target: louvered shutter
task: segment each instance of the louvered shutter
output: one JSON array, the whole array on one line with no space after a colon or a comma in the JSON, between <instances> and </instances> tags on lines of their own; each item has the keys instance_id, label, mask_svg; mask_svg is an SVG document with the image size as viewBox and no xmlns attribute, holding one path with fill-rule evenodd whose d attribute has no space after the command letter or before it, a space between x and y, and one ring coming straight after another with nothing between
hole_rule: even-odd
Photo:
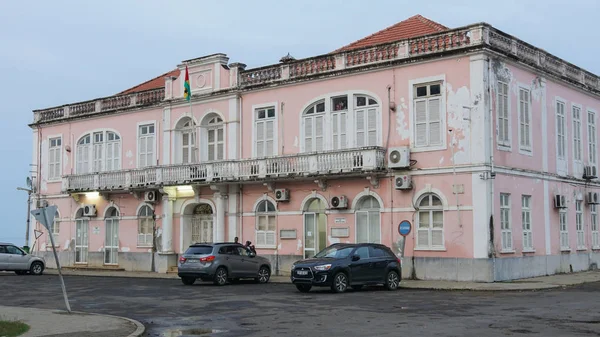
<instances>
[{"instance_id":1,"label":"louvered shutter","mask_svg":"<svg viewBox=\"0 0 600 337\"><path fill-rule=\"evenodd\" d=\"M310 152L314 151L313 146L313 118L311 117L307 117L305 118L304 119L304 136L305 152Z\"/></svg>"},{"instance_id":2,"label":"louvered shutter","mask_svg":"<svg viewBox=\"0 0 600 337\"><path fill-rule=\"evenodd\" d=\"M357 147L361 147L365 146L365 131L366 133L365 127L366 129L365 122L365 110L357 110L356 113L356 145Z\"/></svg>"},{"instance_id":3,"label":"louvered shutter","mask_svg":"<svg viewBox=\"0 0 600 337\"><path fill-rule=\"evenodd\" d=\"M261 121L256 123L256 156L260 158L265 156L264 149L264 133L265 125L264 127L265 122Z\"/></svg>"},{"instance_id":4,"label":"louvered shutter","mask_svg":"<svg viewBox=\"0 0 600 337\"><path fill-rule=\"evenodd\" d=\"M372 108L368 110L367 126L368 133L368 137L367 146L376 146L377 144L377 110L374 108Z\"/></svg>"},{"instance_id":5,"label":"louvered shutter","mask_svg":"<svg viewBox=\"0 0 600 337\"><path fill-rule=\"evenodd\" d=\"M441 128L441 113L440 100L438 97L433 99L429 99L428 104L428 110L429 119L428 117L429 131L429 145L439 145L442 143Z\"/></svg>"},{"instance_id":6,"label":"louvered shutter","mask_svg":"<svg viewBox=\"0 0 600 337\"><path fill-rule=\"evenodd\" d=\"M428 120L427 115L427 101L425 100L415 101L415 146L428 146L427 124Z\"/></svg>"},{"instance_id":7,"label":"louvered shutter","mask_svg":"<svg viewBox=\"0 0 600 337\"><path fill-rule=\"evenodd\" d=\"M315 150L318 151L323 151L324 147L324 116L316 116L315 119Z\"/></svg>"},{"instance_id":8,"label":"louvered shutter","mask_svg":"<svg viewBox=\"0 0 600 337\"><path fill-rule=\"evenodd\" d=\"M274 154L274 122L273 120L269 120L264 123L266 123L265 138L266 145L265 154L267 156L273 156Z\"/></svg>"}]
</instances>

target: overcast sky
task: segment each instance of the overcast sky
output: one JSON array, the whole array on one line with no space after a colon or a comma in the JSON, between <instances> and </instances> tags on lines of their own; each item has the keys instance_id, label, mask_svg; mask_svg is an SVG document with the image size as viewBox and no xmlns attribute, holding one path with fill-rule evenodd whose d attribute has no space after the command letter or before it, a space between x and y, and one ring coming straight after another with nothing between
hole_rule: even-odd
<instances>
[{"instance_id":1,"label":"overcast sky","mask_svg":"<svg viewBox=\"0 0 600 337\"><path fill-rule=\"evenodd\" d=\"M443 0L414 1L394 0L238 0L167 1L155 0L122 1L112 0L82 1L0 1L0 74L4 76L0 84L1 111L4 121L0 126L2 159L0 186L0 209L4 215L0 227L0 239L24 243L27 193L15 189L24 185L31 161L32 137L28 125L32 120L32 110L111 95L173 69L180 61L218 52L227 53L231 62L242 62L251 67L276 63L289 52L293 57L300 58L326 53L416 14L420 14L451 28L479 22L485 22L594 73L599 74L600 34L597 26L600 4L599 0L505 0L501 1Z\"/></svg>"}]
</instances>

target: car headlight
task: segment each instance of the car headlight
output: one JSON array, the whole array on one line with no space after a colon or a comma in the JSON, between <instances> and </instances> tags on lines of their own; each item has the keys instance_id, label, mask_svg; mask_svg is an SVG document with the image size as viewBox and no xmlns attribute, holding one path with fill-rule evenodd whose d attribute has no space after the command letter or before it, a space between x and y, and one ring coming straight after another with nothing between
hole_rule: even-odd
<instances>
[{"instance_id":1,"label":"car headlight","mask_svg":"<svg viewBox=\"0 0 600 337\"><path fill-rule=\"evenodd\" d=\"M327 264L323 265L315 266L314 269L318 271L326 271L330 269L331 268L331 264Z\"/></svg>"}]
</instances>

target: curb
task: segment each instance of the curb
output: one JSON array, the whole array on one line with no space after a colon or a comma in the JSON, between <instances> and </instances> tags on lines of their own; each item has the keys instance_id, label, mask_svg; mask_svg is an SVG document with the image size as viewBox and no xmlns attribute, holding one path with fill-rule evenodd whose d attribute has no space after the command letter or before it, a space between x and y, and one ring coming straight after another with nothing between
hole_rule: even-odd
<instances>
[{"instance_id":1,"label":"curb","mask_svg":"<svg viewBox=\"0 0 600 337\"><path fill-rule=\"evenodd\" d=\"M137 329L126 337L137 337L142 336L142 335L145 331L145 326L140 322L136 320L125 317L105 314L92 313L76 311L71 311L71 313L76 314L86 315L101 316L120 319L127 321L135 325ZM66 313L68 314L68 311L62 311Z\"/></svg>"}]
</instances>

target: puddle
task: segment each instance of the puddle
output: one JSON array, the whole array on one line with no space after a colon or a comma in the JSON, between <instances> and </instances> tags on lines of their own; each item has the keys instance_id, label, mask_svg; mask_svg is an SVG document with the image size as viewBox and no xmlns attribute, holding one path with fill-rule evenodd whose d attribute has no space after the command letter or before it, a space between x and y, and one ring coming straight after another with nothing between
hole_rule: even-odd
<instances>
[{"instance_id":1,"label":"puddle","mask_svg":"<svg viewBox=\"0 0 600 337\"><path fill-rule=\"evenodd\" d=\"M210 329L200 328L193 328L191 329L170 329L164 332L163 335L165 337L188 337L203 336L207 336L213 334L226 332L227 330Z\"/></svg>"}]
</instances>

